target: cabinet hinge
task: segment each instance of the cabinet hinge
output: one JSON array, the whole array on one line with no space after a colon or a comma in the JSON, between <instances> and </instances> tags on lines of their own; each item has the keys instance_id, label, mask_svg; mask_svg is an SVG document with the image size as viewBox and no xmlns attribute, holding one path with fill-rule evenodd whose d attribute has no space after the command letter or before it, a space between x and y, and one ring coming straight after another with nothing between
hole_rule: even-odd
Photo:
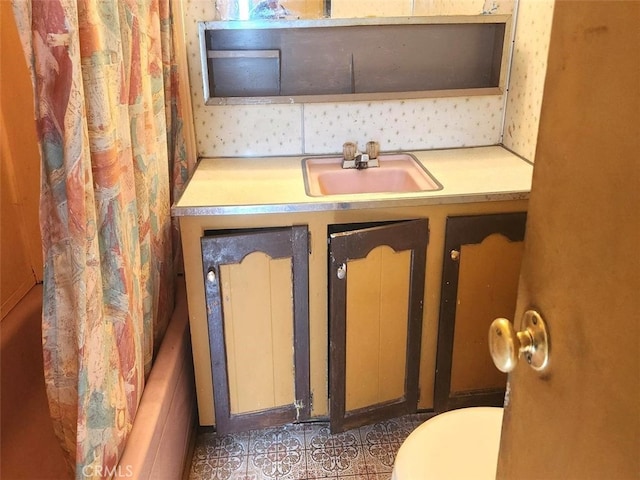
<instances>
[{"instance_id":1,"label":"cabinet hinge","mask_svg":"<svg viewBox=\"0 0 640 480\"><path fill-rule=\"evenodd\" d=\"M309 231L307 232L308 238L308 252L310 256L312 252L312 235L311 231Z\"/></svg>"},{"instance_id":2,"label":"cabinet hinge","mask_svg":"<svg viewBox=\"0 0 640 480\"><path fill-rule=\"evenodd\" d=\"M305 407L304 403L300 400L296 399L294 403L294 407L296 411L296 422L300 421L299 420L300 415L300 411L304 409Z\"/></svg>"},{"instance_id":3,"label":"cabinet hinge","mask_svg":"<svg viewBox=\"0 0 640 480\"><path fill-rule=\"evenodd\" d=\"M301 411L305 409L305 404L303 400L297 399L296 398L293 405L296 411L296 421L297 423L300 419L300 415ZM310 413L313 408L313 392L309 392L309 403L308 412Z\"/></svg>"}]
</instances>

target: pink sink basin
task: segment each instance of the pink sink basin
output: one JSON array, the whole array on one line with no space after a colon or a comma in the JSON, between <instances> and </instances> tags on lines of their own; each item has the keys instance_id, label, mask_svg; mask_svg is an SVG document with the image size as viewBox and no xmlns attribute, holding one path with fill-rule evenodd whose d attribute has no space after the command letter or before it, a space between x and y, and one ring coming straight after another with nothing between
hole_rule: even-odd
<instances>
[{"instance_id":1,"label":"pink sink basin","mask_svg":"<svg viewBox=\"0 0 640 480\"><path fill-rule=\"evenodd\" d=\"M378 157L380 166L359 170L342 168L342 157L327 157L307 158L303 160L303 168L306 192L311 196L319 196L345 194L380 193L402 193L440 190L442 187L420 163L411 154L383 154Z\"/></svg>"}]
</instances>

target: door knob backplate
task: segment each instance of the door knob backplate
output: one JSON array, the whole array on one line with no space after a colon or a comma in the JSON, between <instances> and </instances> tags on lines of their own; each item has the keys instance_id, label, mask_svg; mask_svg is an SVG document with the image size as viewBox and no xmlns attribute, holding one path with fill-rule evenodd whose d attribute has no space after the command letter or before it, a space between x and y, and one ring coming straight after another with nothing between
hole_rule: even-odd
<instances>
[{"instance_id":1,"label":"door knob backplate","mask_svg":"<svg viewBox=\"0 0 640 480\"><path fill-rule=\"evenodd\" d=\"M522 324L522 331L516 332L511 322L503 318L499 318L493 321L489 330L489 346L491 355L495 365L500 371L509 372L514 369L521 354L534 370L541 371L547 366L549 358L549 340L546 325L539 313L534 310L529 310L524 313Z\"/></svg>"}]
</instances>

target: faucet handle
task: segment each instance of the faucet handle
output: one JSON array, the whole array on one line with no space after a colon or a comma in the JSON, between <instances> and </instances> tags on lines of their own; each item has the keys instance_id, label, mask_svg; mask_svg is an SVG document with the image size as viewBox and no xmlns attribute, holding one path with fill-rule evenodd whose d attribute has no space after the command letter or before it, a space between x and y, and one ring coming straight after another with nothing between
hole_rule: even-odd
<instances>
[{"instance_id":1,"label":"faucet handle","mask_svg":"<svg viewBox=\"0 0 640 480\"><path fill-rule=\"evenodd\" d=\"M345 142L343 145L343 159L349 161L354 160L357 152L357 147L356 143L352 142Z\"/></svg>"},{"instance_id":2,"label":"faucet handle","mask_svg":"<svg viewBox=\"0 0 640 480\"><path fill-rule=\"evenodd\" d=\"M379 153L379 143L375 141L368 141L366 145L366 152L370 159L375 159L378 157Z\"/></svg>"}]
</instances>

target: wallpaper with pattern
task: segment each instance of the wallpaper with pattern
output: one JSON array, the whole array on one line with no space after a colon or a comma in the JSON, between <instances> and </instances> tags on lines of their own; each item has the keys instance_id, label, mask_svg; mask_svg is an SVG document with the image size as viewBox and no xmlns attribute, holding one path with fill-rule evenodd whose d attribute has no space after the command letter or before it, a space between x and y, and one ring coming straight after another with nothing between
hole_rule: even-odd
<instances>
[{"instance_id":1,"label":"wallpaper with pattern","mask_svg":"<svg viewBox=\"0 0 640 480\"><path fill-rule=\"evenodd\" d=\"M517 24L505 117L503 144L520 155L530 160L534 159L547 62L554 0L520 0Z\"/></svg>"}]
</instances>

